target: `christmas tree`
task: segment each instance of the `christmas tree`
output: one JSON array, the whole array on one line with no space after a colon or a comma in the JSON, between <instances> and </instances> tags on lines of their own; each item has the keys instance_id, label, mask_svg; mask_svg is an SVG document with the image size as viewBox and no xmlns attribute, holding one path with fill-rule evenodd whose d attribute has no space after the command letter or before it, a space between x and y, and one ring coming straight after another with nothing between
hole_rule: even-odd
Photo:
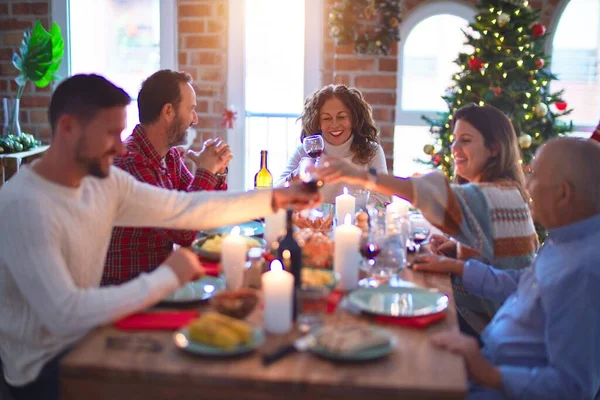
<instances>
[{"instance_id":1,"label":"christmas tree","mask_svg":"<svg viewBox=\"0 0 600 400\"><path fill-rule=\"evenodd\" d=\"M453 76L454 84L443 97L449 108L435 119L423 117L431 126L430 130L437 142L424 147L424 152L431 156L430 164L443 170L448 177L454 175L450 148L453 141L451 119L454 112L462 106L472 103L496 106L512 120L522 152L522 161L526 171L537 148L548 139L572 131L572 122L564 123L558 118L571 112L562 98L562 92L551 93L550 82L558 78L550 72L550 59L544 52L544 44L547 36L546 27L538 21L540 11L531 9L526 0L481 0L478 5L479 12L471 25L472 32L465 32L466 43L474 48L471 54L461 53L455 62L461 70Z\"/></svg>"}]
</instances>

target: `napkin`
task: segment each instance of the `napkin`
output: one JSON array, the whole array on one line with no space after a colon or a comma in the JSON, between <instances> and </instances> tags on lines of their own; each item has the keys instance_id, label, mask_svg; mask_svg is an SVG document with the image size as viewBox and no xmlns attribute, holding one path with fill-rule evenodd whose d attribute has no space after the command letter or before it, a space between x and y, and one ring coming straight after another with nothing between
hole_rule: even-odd
<instances>
[{"instance_id":1,"label":"napkin","mask_svg":"<svg viewBox=\"0 0 600 400\"><path fill-rule=\"evenodd\" d=\"M335 313L340 302L344 295L343 291L342 291L338 289L332 291L329 295L327 299L327 313Z\"/></svg>"},{"instance_id":2,"label":"napkin","mask_svg":"<svg viewBox=\"0 0 600 400\"><path fill-rule=\"evenodd\" d=\"M387 324L420 328L424 328L441 321L445 318L445 312L438 313L419 317L401 317L381 316L377 316L373 319L376 323ZM343 297L344 293L340 290L333 290L327 298L327 313L334 313Z\"/></svg>"},{"instance_id":3,"label":"napkin","mask_svg":"<svg viewBox=\"0 0 600 400\"><path fill-rule=\"evenodd\" d=\"M220 264L217 262L208 261L203 259L200 259L202 266L204 269L206 273L206 275L217 277L220 275L220 267L219 269Z\"/></svg>"},{"instance_id":4,"label":"napkin","mask_svg":"<svg viewBox=\"0 0 600 400\"><path fill-rule=\"evenodd\" d=\"M134 314L117 321L113 324L119 329L124 330L175 330L187 325L194 319L199 316L199 311L157 311L155 312L146 312Z\"/></svg>"},{"instance_id":5,"label":"napkin","mask_svg":"<svg viewBox=\"0 0 600 400\"><path fill-rule=\"evenodd\" d=\"M425 328L431 325L439 322L445 319L445 312L441 312L439 313L433 314L425 316L415 317L401 317L383 316L379 316L375 317L374 322L382 324L389 324L419 328Z\"/></svg>"}]
</instances>

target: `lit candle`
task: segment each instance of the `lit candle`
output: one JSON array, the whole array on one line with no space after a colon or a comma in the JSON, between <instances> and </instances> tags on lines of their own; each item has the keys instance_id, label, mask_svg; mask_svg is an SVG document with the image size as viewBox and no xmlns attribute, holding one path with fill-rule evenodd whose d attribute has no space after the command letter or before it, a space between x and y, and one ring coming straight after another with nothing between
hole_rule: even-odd
<instances>
[{"instance_id":1,"label":"lit candle","mask_svg":"<svg viewBox=\"0 0 600 400\"><path fill-rule=\"evenodd\" d=\"M391 203L386 206L386 216L394 218L401 216L407 216L409 211L410 203L402 198L395 196L393 196Z\"/></svg>"},{"instance_id":2,"label":"lit candle","mask_svg":"<svg viewBox=\"0 0 600 400\"><path fill-rule=\"evenodd\" d=\"M341 290L350 290L355 289L358 285L359 269L361 258L359 251L359 244L362 232L361 229L351 224L351 218L350 214L346 214L343 224L336 227L334 235L334 267L336 272L340 275L341 281Z\"/></svg>"},{"instance_id":3,"label":"lit candle","mask_svg":"<svg viewBox=\"0 0 600 400\"><path fill-rule=\"evenodd\" d=\"M284 270L280 260L274 260L270 266L270 270L262 275L262 288L264 296L264 327L267 332L277 334L281 334L289 332L292 328L292 313L294 290L294 278L292 274Z\"/></svg>"},{"instance_id":4,"label":"lit candle","mask_svg":"<svg viewBox=\"0 0 600 400\"><path fill-rule=\"evenodd\" d=\"M236 226L232 230L229 235L223 239L221 249L221 262L225 276L227 288L234 290L240 288L243 284L247 250L246 239L240 235L240 228Z\"/></svg>"},{"instance_id":5,"label":"lit candle","mask_svg":"<svg viewBox=\"0 0 600 400\"><path fill-rule=\"evenodd\" d=\"M271 249L272 243L277 242L278 239L285 234L286 228L286 211L283 209L279 209L276 213L269 215L265 217L265 226L264 237L267 243L267 250Z\"/></svg>"},{"instance_id":6,"label":"lit candle","mask_svg":"<svg viewBox=\"0 0 600 400\"><path fill-rule=\"evenodd\" d=\"M343 194L337 196L335 201L336 213L336 219L338 224L341 224L344 220L346 214L351 214L351 221L354 215L355 211L355 197L349 194L347 187L344 187Z\"/></svg>"},{"instance_id":7,"label":"lit candle","mask_svg":"<svg viewBox=\"0 0 600 400\"><path fill-rule=\"evenodd\" d=\"M391 203L386 206L386 234L389 235L397 234L400 228L399 223L403 220L407 221L410 204L409 202L397 196L393 196Z\"/></svg>"}]
</instances>

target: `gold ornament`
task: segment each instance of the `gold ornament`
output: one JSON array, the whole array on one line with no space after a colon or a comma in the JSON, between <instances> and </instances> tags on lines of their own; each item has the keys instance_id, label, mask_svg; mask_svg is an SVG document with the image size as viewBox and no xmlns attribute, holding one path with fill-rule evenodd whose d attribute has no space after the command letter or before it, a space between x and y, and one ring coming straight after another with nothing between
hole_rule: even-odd
<instances>
[{"instance_id":1,"label":"gold ornament","mask_svg":"<svg viewBox=\"0 0 600 400\"><path fill-rule=\"evenodd\" d=\"M542 103L539 103L534 106L534 114L535 114L537 118L541 118L545 117L548 112L548 107L546 104Z\"/></svg>"},{"instance_id":2,"label":"gold ornament","mask_svg":"<svg viewBox=\"0 0 600 400\"><path fill-rule=\"evenodd\" d=\"M378 39L375 43L375 44L377 47L381 47L382 46L382 42L379 40Z\"/></svg>"},{"instance_id":3,"label":"gold ornament","mask_svg":"<svg viewBox=\"0 0 600 400\"><path fill-rule=\"evenodd\" d=\"M510 22L510 17L508 14L504 13L503 13L498 16L497 21L499 27L502 28L509 22Z\"/></svg>"},{"instance_id":4,"label":"gold ornament","mask_svg":"<svg viewBox=\"0 0 600 400\"><path fill-rule=\"evenodd\" d=\"M423 149L423 152L427 155L433 155L435 150L433 145L430 144L426 144Z\"/></svg>"},{"instance_id":5,"label":"gold ornament","mask_svg":"<svg viewBox=\"0 0 600 400\"><path fill-rule=\"evenodd\" d=\"M390 21L390 25L393 27L395 27L399 25L399 23L398 19L394 18L393 17Z\"/></svg>"},{"instance_id":6,"label":"gold ornament","mask_svg":"<svg viewBox=\"0 0 600 400\"><path fill-rule=\"evenodd\" d=\"M522 135L518 137L518 143L521 149L527 149L531 147L532 142L532 138L530 135L526 134L522 134Z\"/></svg>"},{"instance_id":7,"label":"gold ornament","mask_svg":"<svg viewBox=\"0 0 600 400\"><path fill-rule=\"evenodd\" d=\"M337 17L335 13L331 12L330 14L329 12L329 21L334 22L336 21Z\"/></svg>"}]
</instances>

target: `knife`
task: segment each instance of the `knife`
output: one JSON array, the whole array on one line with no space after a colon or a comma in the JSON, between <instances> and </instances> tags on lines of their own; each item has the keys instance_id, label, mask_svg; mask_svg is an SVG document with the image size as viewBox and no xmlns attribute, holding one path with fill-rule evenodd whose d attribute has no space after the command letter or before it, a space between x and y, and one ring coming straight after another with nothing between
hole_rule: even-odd
<instances>
[{"instance_id":1,"label":"knife","mask_svg":"<svg viewBox=\"0 0 600 400\"><path fill-rule=\"evenodd\" d=\"M293 343L280 347L273 352L272 353L263 355L262 361L264 366L267 366L280 359L286 356L295 352L303 352L312 349L316 343L316 338L313 334L309 334L298 339L293 342Z\"/></svg>"}]
</instances>

